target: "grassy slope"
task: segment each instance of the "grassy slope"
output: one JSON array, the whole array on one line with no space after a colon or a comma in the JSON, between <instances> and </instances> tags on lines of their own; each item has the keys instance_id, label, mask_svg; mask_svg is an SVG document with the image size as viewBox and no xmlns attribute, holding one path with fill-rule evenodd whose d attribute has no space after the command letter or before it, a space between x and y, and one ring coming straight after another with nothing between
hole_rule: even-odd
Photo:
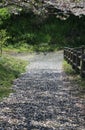
<instances>
[{"instance_id":1,"label":"grassy slope","mask_svg":"<svg viewBox=\"0 0 85 130\"><path fill-rule=\"evenodd\" d=\"M9 95L10 92L12 92L11 85L12 87L13 80L19 76L20 74L21 73L25 71L25 67L27 63L24 61L24 62L20 60L17 60L13 58L9 57L0 57L0 98L4 97L5 96Z\"/></svg>"}]
</instances>

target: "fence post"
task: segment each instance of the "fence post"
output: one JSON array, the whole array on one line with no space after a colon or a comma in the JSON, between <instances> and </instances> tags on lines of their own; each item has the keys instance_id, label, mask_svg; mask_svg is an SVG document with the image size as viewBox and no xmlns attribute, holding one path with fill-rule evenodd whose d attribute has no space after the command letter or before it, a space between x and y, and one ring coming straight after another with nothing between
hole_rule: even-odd
<instances>
[{"instance_id":1,"label":"fence post","mask_svg":"<svg viewBox=\"0 0 85 130\"><path fill-rule=\"evenodd\" d=\"M70 60L71 60L70 63L72 66L73 60L73 48L71 49Z\"/></svg>"},{"instance_id":2,"label":"fence post","mask_svg":"<svg viewBox=\"0 0 85 130\"><path fill-rule=\"evenodd\" d=\"M80 62L81 64L80 60L81 62L80 57L81 59L81 51L77 51L76 64L76 72L79 73L80 72L80 68L79 67L81 66Z\"/></svg>"},{"instance_id":3,"label":"fence post","mask_svg":"<svg viewBox=\"0 0 85 130\"><path fill-rule=\"evenodd\" d=\"M85 54L82 55L82 56L81 69L81 77L84 78L85 78Z\"/></svg>"},{"instance_id":4,"label":"fence post","mask_svg":"<svg viewBox=\"0 0 85 130\"><path fill-rule=\"evenodd\" d=\"M82 46L81 50L82 48L82 56L84 54L85 46Z\"/></svg>"},{"instance_id":5,"label":"fence post","mask_svg":"<svg viewBox=\"0 0 85 130\"><path fill-rule=\"evenodd\" d=\"M69 54L69 64L71 64L71 53L72 49L70 47Z\"/></svg>"},{"instance_id":6,"label":"fence post","mask_svg":"<svg viewBox=\"0 0 85 130\"><path fill-rule=\"evenodd\" d=\"M70 62L70 47L68 50L68 65Z\"/></svg>"},{"instance_id":7,"label":"fence post","mask_svg":"<svg viewBox=\"0 0 85 130\"><path fill-rule=\"evenodd\" d=\"M76 57L77 53L76 55L76 50L73 50L73 56L72 63L72 67L75 71L76 69Z\"/></svg>"},{"instance_id":8,"label":"fence post","mask_svg":"<svg viewBox=\"0 0 85 130\"><path fill-rule=\"evenodd\" d=\"M64 48L64 58L66 61L66 48Z\"/></svg>"}]
</instances>

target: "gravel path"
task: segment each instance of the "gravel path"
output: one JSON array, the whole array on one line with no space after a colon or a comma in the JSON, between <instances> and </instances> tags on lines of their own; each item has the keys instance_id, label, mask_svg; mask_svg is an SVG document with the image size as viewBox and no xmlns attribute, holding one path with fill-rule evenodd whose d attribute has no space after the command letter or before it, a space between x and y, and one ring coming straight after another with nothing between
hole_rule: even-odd
<instances>
[{"instance_id":1,"label":"gravel path","mask_svg":"<svg viewBox=\"0 0 85 130\"><path fill-rule=\"evenodd\" d=\"M49 53L45 54L45 53L29 55L30 56L22 56L22 58L26 58L29 62L30 60L30 64L26 69L26 73L21 75L19 78L14 81L13 88L16 92L11 94L10 95L9 97L4 99L0 104L0 130L85 130L85 100L78 97L76 94L78 92L76 84L75 86L71 84L66 75L63 71L62 69L62 65L63 57L62 52L57 52L59 53ZM16 58L20 58L20 56L18 57Z\"/></svg>"}]
</instances>

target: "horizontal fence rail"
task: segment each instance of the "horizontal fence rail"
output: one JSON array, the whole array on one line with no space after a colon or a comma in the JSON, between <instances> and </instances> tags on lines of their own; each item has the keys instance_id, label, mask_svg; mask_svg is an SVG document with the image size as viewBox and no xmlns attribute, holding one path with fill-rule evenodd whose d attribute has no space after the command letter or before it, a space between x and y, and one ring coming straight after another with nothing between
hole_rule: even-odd
<instances>
[{"instance_id":1,"label":"horizontal fence rail","mask_svg":"<svg viewBox=\"0 0 85 130\"><path fill-rule=\"evenodd\" d=\"M79 73L83 79L84 77L85 79L85 46L84 46L77 48L73 48L65 47L64 50L64 58L72 67L76 72L77 73Z\"/></svg>"}]
</instances>

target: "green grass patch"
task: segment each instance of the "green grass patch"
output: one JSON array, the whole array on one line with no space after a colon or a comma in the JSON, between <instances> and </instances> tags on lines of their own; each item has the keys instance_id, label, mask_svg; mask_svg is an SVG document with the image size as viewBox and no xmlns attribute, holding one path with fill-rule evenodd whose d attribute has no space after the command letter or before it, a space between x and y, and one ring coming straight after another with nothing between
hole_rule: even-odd
<instances>
[{"instance_id":1,"label":"green grass patch","mask_svg":"<svg viewBox=\"0 0 85 130\"><path fill-rule=\"evenodd\" d=\"M64 70L68 75L72 75L71 76L76 74L74 70L72 68L70 64L69 64L65 61L64 60L63 65Z\"/></svg>"},{"instance_id":2,"label":"green grass patch","mask_svg":"<svg viewBox=\"0 0 85 130\"><path fill-rule=\"evenodd\" d=\"M27 62L25 61L19 60L18 58L18 60L14 58L12 58L8 56L6 57L0 57L0 99L4 97L9 95L10 92L12 92L12 88L11 87L14 79L18 77L21 73L25 71L25 67L27 64Z\"/></svg>"},{"instance_id":3,"label":"green grass patch","mask_svg":"<svg viewBox=\"0 0 85 130\"><path fill-rule=\"evenodd\" d=\"M22 45L18 47L8 46L3 48L3 54L4 52L9 54L16 53L23 53L36 52L51 52L60 50L60 47L56 46L58 45L50 45L47 43L42 43L42 44L28 45L29 44ZM61 49L62 49L63 48L61 48Z\"/></svg>"},{"instance_id":4,"label":"green grass patch","mask_svg":"<svg viewBox=\"0 0 85 130\"><path fill-rule=\"evenodd\" d=\"M32 52L33 48L32 50L31 47L25 47L21 46L17 47L13 47L12 45L8 46L3 48L3 53L11 54L16 53L21 53L26 52L24 53L28 52ZM27 46L28 46L28 45L27 44Z\"/></svg>"},{"instance_id":5,"label":"green grass patch","mask_svg":"<svg viewBox=\"0 0 85 130\"><path fill-rule=\"evenodd\" d=\"M65 71L69 78L69 80L75 84L78 84L79 88L79 96L84 97L85 97L85 77L84 79L79 76L81 75L76 74L76 72L72 69L71 65L70 65L65 61L64 60L63 67L64 71Z\"/></svg>"}]
</instances>

